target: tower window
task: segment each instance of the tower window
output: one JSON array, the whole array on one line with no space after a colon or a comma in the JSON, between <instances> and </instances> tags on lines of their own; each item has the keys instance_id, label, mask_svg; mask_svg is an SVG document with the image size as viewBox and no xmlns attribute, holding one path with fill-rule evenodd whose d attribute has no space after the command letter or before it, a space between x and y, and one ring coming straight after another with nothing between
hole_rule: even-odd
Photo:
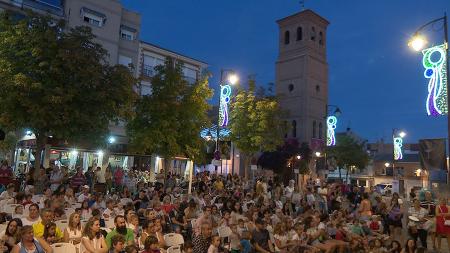
<instances>
[{"instance_id":1,"label":"tower window","mask_svg":"<svg viewBox=\"0 0 450 253\"><path fill-rule=\"evenodd\" d=\"M297 136L296 131L297 129L296 128L297 124L295 120L293 120L292 123L292 135L295 139Z\"/></svg>"},{"instance_id":2,"label":"tower window","mask_svg":"<svg viewBox=\"0 0 450 253\"><path fill-rule=\"evenodd\" d=\"M322 127L322 123L320 121L319 126L319 132L318 136L319 134L319 139L322 139L322 135L323 135L322 131L323 131Z\"/></svg>"},{"instance_id":3,"label":"tower window","mask_svg":"<svg viewBox=\"0 0 450 253\"><path fill-rule=\"evenodd\" d=\"M298 27L297 30L297 39L296 37L297 41L298 41L302 40L302 27Z\"/></svg>"},{"instance_id":4,"label":"tower window","mask_svg":"<svg viewBox=\"0 0 450 253\"><path fill-rule=\"evenodd\" d=\"M323 33L321 30L319 33L319 44L321 45L325 44L323 42Z\"/></svg>"},{"instance_id":5,"label":"tower window","mask_svg":"<svg viewBox=\"0 0 450 253\"><path fill-rule=\"evenodd\" d=\"M316 33L314 25L311 29L311 40L314 41L315 41Z\"/></svg>"},{"instance_id":6,"label":"tower window","mask_svg":"<svg viewBox=\"0 0 450 253\"><path fill-rule=\"evenodd\" d=\"M289 92L292 92L294 88L294 85L293 84L289 84L288 88Z\"/></svg>"},{"instance_id":7,"label":"tower window","mask_svg":"<svg viewBox=\"0 0 450 253\"><path fill-rule=\"evenodd\" d=\"M312 137L315 138L316 138L316 125L317 125L315 120L314 122L313 120L313 122Z\"/></svg>"},{"instance_id":8,"label":"tower window","mask_svg":"<svg viewBox=\"0 0 450 253\"><path fill-rule=\"evenodd\" d=\"M284 41L284 45L285 43L286 45L290 43L290 32L289 31L285 31Z\"/></svg>"},{"instance_id":9,"label":"tower window","mask_svg":"<svg viewBox=\"0 0 450 253\"><path fill-rule=\"evenodd\" d=\"M316 85L315 87L316 93L319 93L320 91L320 85Z\"/></svg>"}]
</instances>

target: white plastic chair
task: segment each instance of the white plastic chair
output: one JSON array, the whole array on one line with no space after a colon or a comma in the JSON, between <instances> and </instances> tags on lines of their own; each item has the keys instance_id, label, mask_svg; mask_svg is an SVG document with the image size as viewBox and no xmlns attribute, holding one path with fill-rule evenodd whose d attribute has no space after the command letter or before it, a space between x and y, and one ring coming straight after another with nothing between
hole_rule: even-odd
<instances>
[{"instance_id":1,"label":"white plastic chair","mask_svg":"<svg viewBox=\"0 0 450 253\"><path fill-rule=\"evenodd\" d=\"M105 228L109 228L110 229L115 227L114 220L113 218L108 218L110 219L105 219Z\"/></svg>"},{"instance_id":2,"label":"white plastic chair","mask_svg":"<svg viewBox=\"0 0 450 253\"><path fill-rule=\"evenodd\" d=\"M182 235L177 233L169 233L164 235L164 240L166 244L166 246L171 247L171 246L175 246L184 244L184 239Z\"/></svg>"},{"instance_id":3,"label":"white plastic chair","mask_svg":"<svg viewBox=\"0 0 450 253\"><path fill-rule=\"evenodd\" d=\"M13 214L16 207L17 206L21 205L19 204L6 204L3 208L5 213L9 214Z\"/></svg>"},{"instance_id":4,"label":"white plastic chair","mask_svg":"<svg viewBox=\"0 0 450 253\"><path fill-rule=\"evenodd\" d=\"M59 220L55 222L56 226L62 231L64 231L68 226L68 220Z\"/></svg>"},{"instance_id":5,"label":"white plastic chair","mask_svg":"<svg viewBox=\"0 0 450 253\"><path fill-rule=\"evenodd\" d=\"M77 208L81 208L81 205L83 204L79 203L74 203L73 205L72 203L72 208L76 209Z\"/></svg>"},{"instance_id":6,"label":"white plastic chair","mask_svg":"<svg viewBox=\"0 0 450 253\"><path fill-rule=\"evenodd\" d=\"M52 245L51 246L53 250L53 253L76 253L76 246L70 243L56 243Z\"/></svg>"},{"instance_id":7,"label":"white plastic chair","mask_svg":"<svg viewBox=\"0 0 450 253\"><path fill-rule=\"evenodd\" d=\"M175 246L172 246L167 249L167 253L181 253L181 246L179 245Z\"/></svg>"}]
</instances>

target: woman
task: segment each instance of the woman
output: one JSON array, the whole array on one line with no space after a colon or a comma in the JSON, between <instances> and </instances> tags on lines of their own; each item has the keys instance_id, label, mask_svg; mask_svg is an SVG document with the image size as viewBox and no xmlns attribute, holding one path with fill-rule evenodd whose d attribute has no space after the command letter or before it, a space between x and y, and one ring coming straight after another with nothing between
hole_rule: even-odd
<instances>
[{"instance_id":1,"label":"woman","mask_svg":"<svg viewBox=\"0 0 450 253\"><path fill-rule=\"evenodd\" d=\"M395 240L393 240L390 245L389 250L388 248L388 253L400 253L402 252L402 248L400 242L399 242Z\"/></svg>"},{"instance_id":2,"label":"woman","mask_svg":"<svg viewBox=\"0 0 450 253\"><path fill-rule=\"evenodd\" d=\"M243 214L242 208L240 203L236 201L233 206L233 209L230 215L231 217L231 223L236 224L237 224L239 219L241 219L246 220L246 219Z\"/></svg>"},{"instance_id":3,"label":"woman","mask_svg":"<svg viewBox=\"0 0 450 253\"><path fill-rule=\"evenodd\" d=\"M420 206L420 202L417 198L413 202L413 206L409 208L409 216L412 216L418 219L418 221L409 221L408 227L408 231L416 243L419 237L421 242L422 247L428 248L427 247L427 236L428 232L425 227L426 218L428 214L428 211Z\"/></svg>"},{"instance_id":4,"label":"woman","mask_svg":"<svg viewBox=\"0 0 450 253\"><path fill-rule=\"evenodd\" d=\"M408 239L405 244L405 246L401 252L404 253L415 253L416 251L416 245L414 240L412 239Z\"/></svg>"},{"instance_id":5,"label":"woman","mask_svg":"<svg viewBox=\"0 0 450 253\"><path fill-rule=\"evenodd\" d=\"M83 236L81 242L80 253L107 253L108 249L104 238L100 231L100 222L98 218L92 217L86 224L83 230Z\"/></svg>"},{"instance_id":6,"label":"woman","mask_svg":"<svg viewBox=\"0 0 450 253\"><path fill-rule=\"evenodd\" d=\"M446 225L445 222L450 223L450 209L448 205L447 204L447 198L442 196L439 200L439 204L436 208L436 236L438 240L438 249L440 252L441 248L441 244L442 238L440 237L446 237L447 239L447 244L449 248L450 246L450 225Z\"/></svg>"},{"instance_id":7,"label":"woman","mask_svg":"<svg viewBox=\"0 0 450 253\"><path fill-rule=\"evenodd\" d=\"M141 236L139 240L139 243L140 249L143 249L143 247L148 236L153 235L154 235L154 222L151 220L146 220L143 225L142 228L142 232Z\"/></svg>"},{"instance_id":8,"label":"woman","mask_svg":"<svg viewBox=\"0 0 450 253\"><path fill-rule=\"evenodd\" d=\"M274 229L275 249L276 252L289 252L289 248L296 245L295 244L295 243L290 242L288 239L288 232L287 234L285 223L281 222L277 224L276 225Z\"/></svg>"},{"instance_id":9,"label":"woman","mask_svg":"<svg viewBox=\"0 0 450 253\"><path fill-rule=\"evenodd\" d=\"M371 209L371 202L370 202L368 193L364 192L366 193L363 193L363 200L362 200L358 211L360 215L360 218L364 220L364 221L368 221L370 218L372 214Z\"/></svg>"},{"instance_id":10,"label":"woman","mask_svg":"<svg viewBox=\"0 0 450 253\"><path fill-rule=\"evenodd\" d=\"M64 242L73 244L79 246L82 236L82 228L79 214L75 212L70 215L68 223L68 227L64 230Z\"/></svg>"},{"instance_id":11,"label":"woman","mask_svg":"<svg viewBox=\"0 0 450 253\"><path fill-rule=\"evenodd\" d=\"M14 246L11 252L12 253L52 253L52 249L50 245L42 238L34 238L33 230L32 226L27 225L23 227L20 231L20 242Z\"/></svg>"},{"instance_id":12,"label":"woman","mask_svg":"<svg viewBox=\"0 0 450 253\"><path fill-rule=\"evenodd\" d=\"M92 216L91 213L91 209L89 208L89 204L88 200L84 200L82 203L81 210L81 218L85 220L90 218Z\"/></svg>"},{"instance_id":13,"label":"woman","mask_svg":"<svg viewBox=\"0 0 450 253\"><path fill-rule=\"evenodd\" d=\"M17 218L10 220L7 226L5 231L0 234L0 238L4 239L5 245L8 249L8 252L12 250L14 246L18 243L19 236L19 232L22 226L22 221Z\"/></svg>"},{"instance_id":14,"label":"woman","mask_svg":"<svg viewBox=\"0 0 450 253\"><path fill-rule=\"evenodd\" d=\"M388 209L388 219L390 234L391 237L398 238L401 240L402 236L402 221L403 213L401 205L399 201L399 199L398 194L394 193L393 197L392 197L390 205Z\"/></svg>"},{"instance_id":15,"label":"woman","mask_svg":"<svg viewBox=\"0 0 450 253\"><path fill-rule=\"evenodd\" d=\"M45 225L44 230L43 237L46 242L51 245L55 243L59 242L59 240L56 235L56 229L57 227L55 223L54 222L50 222Z\"/></svg>"}]
</instances>

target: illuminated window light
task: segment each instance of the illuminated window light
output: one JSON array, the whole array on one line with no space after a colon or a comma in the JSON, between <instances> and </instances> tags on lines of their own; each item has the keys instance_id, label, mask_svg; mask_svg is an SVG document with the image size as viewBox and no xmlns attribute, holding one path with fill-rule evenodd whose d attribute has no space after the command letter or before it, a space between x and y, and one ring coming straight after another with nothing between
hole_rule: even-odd
<instances>
[{"instance_id":1,"label":"illuminated window light","mask_svg":"<svg viewBox=\"0 0 450 253\"><path fill-rule=\"evenodd\" d=\"M402 143L403 141L401 137L396 137L393 139L394 145L394 160L401 160L403 158L402 149Z\"/></svg>"},{"instance_id":2,"label":"illuminated window light","mask_svg":"<svg viewBox=\"0 0 450 253\"><path fill-rule=\"evenodd\" d=\"M422 62L425 69L424 74L425 78L430 79L428 85L428 93L427 97L426 106L427 114L432 116L445 115L448 113L447 100L447 85L446 60L447 62L446 49L447 45L445 44L440 45L425 49L422 51L423 55L423 59ZM439 57L435 58L437 54ZM432 58L433 54L435 56Z\"/></svg>"},{"instance_id":3,"label":"illuminated window light","mask_svg":"<svg viewBox=\"0 0 450 253\"><path fill-rule=\"evenodd\" d=\"M335 116L329 116L327 119L327 146L332 146L336 145L335 132L335 130L337 126L337 117Z\"/></svg>"},{"instance_id":4,"label":"illuminated window light","mask_svg":"<svg viewBox=\"0 0 450 253\"><path fill-rule=\"evenodd\" d=\"M229 108L228 104L230 103L231 97L230 99L231 93L231 86L229 85L224 85L222 86L221 87L220 101L219 116L219 123L220 127L225 127L228 125L229 117Z\"/></svg>"}]
</instances>

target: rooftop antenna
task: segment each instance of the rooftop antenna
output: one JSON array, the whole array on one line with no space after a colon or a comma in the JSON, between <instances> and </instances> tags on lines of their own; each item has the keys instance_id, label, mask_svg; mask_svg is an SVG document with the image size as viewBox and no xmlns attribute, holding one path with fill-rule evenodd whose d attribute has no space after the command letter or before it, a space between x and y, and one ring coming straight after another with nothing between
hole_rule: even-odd
<instances>
[{"instance_id":1,"label":"rooftop antenna","mask_svg":"<svg viewBox=\"0 0 450 253\"><path fill-rule=\"evenodd\" d=\"M307 0L300 0L299 2L301 6L301 11L305 10L305 1Z\"/></svg>"}]
</instances>

